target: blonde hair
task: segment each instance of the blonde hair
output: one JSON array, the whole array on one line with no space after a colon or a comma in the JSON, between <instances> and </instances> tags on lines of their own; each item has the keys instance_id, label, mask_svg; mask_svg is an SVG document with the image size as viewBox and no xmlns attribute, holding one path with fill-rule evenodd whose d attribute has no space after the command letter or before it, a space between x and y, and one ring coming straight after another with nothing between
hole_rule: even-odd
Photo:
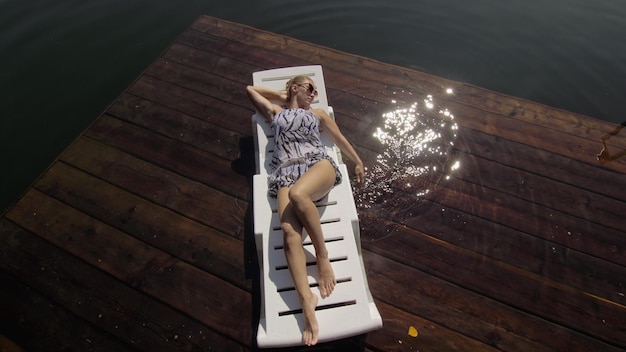
<instances>
[{"instance_id":1,"label":"blonde hair","mask_svg":"<svg viewBox=\"0 0 626 352\"><path fill-rule=\"evenodd\" d=\"M303 75L299 75L292 78L286 82L285 88L287 92L287 100L290 100L291 98L292 93L290 87L294 84L299 85L297 84L311 83L313 82L311 78L309 76Z\"/></svg>"}]
</instances>

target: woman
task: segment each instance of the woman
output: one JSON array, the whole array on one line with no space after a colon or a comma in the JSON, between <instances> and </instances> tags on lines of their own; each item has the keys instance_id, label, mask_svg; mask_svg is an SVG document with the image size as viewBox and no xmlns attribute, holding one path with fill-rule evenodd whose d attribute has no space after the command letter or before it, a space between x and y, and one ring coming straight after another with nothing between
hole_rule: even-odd
<instances>
[{"instance_id":1,"label":"woman","mask_svg":"<svg viewBox=\"0 0 626 352\"><path fill-rule=\"evenodd\" d=\"M275 136L275 146L268 179L270 196L277 198L279 216L284 236L284 246L287 263L302 305L305 324L303 335L303 342L310 346L317 343L319 329L315 314L318 298L310 289L307 278L305 253L302 244L302 229L306 229L316 251L319 289L323 298L328 297L334 289L336 281L325 244L319 217L314 201L321 199L337 184L341 181L341 174L332 158L328 155L319 137L320 126L328 133L341 151L355 163L355 176L360 187L364 182L364 170L362 162L354 149L340 131L334 120L323 109L312 109L311 104L317 93L315 83L308 76L297 76L286 82L286 91L276 91L265 87L247 86L248 96L254 105L272 125ZM285 102L284 106L273 104L270 100Z\"/></svg>"}]
</instances>

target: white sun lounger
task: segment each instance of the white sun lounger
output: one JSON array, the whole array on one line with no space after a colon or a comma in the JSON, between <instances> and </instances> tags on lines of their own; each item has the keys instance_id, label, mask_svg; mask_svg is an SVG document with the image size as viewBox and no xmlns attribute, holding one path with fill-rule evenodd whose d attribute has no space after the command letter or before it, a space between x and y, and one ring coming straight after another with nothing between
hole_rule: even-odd
<instances>
[{"instance_id":1,"label":"white sun lounger","mask_svg":"<svg viewBox=\"0 0 626 352\"><path fill-rule=\"evenodd\" d=\"M343 181L332 190L326 198L318 203L325 240L337 281L336 287L330 297L319 299L316 315L319 323L319 342L335 340L365 333L382 327L382 320L370 293L361 256L359 223L346 165L341 161L341 154L330 138L322 130L322 138L330 155L335 159L342 173ZM276 209L276 200L268 196L267 167L271 159L273 143L273 131L261 114L256 113L252 119L255 142L257 174L253 178L253 203L255 239L261 272L261 313L257 336L258 347L281 347L302 345L302 331L304 326L300 303L292 281L283 250L283 236ZM266 86L279 90L284 89L286 81L291 77L302 74L310 76L316 84L319 95L312 105L316 108L325 108L334 119L333 110L328 106L325 85L321 65L283 68L256 72L252 76L254 85ZM305 233L304 244L308 265L309 281L315 294L321 297L316 284L317 270L315 263L315 250Z\"/></svg>"}]
</instances>

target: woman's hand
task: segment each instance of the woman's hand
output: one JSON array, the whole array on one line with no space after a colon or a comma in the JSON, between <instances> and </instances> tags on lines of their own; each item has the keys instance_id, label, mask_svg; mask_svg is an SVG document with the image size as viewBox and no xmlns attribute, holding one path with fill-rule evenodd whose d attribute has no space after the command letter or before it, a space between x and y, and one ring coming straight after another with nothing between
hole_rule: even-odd
<instances>
[{"instance_id":1,"label":"woman's hand","mask_svg":"<svg viewBox=\"0 0 626 352\"><path fill-rule=\"evenodd\" d=\"M288 95L286 90L282 90L279 92L280 97L280 101L283 103L287 103Z\"/></svg>"},{"instance_id":2,"label":"woman's hand","mask_svg":"<svg viewBox=\"0 0 626 352\"><path fill-rule=\"evenodd\" d=\"M355 173L357 184L359 187L363 187L363 186L365 182L365 177L364 168L362 164L360 163L355 166Z\"/></svg>"}]
</instances>

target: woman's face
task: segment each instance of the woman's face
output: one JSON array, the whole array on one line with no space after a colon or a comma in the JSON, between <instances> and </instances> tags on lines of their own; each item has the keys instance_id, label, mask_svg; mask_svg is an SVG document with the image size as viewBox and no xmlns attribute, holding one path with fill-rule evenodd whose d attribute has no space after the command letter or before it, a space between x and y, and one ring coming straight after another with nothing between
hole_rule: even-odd
<instances>
[{"instance_id":1,"label":"woman's face","mask_svg":"<svg viewBox=\"0 0 626 352\"><path fill-rule=\"evenodd\" d=\"M302 83L297 83L296 85L297 91L295 95L299 107L309 107L317 95L318 93L315 84L311 79Z\"/></svg>"}]
</instances>

